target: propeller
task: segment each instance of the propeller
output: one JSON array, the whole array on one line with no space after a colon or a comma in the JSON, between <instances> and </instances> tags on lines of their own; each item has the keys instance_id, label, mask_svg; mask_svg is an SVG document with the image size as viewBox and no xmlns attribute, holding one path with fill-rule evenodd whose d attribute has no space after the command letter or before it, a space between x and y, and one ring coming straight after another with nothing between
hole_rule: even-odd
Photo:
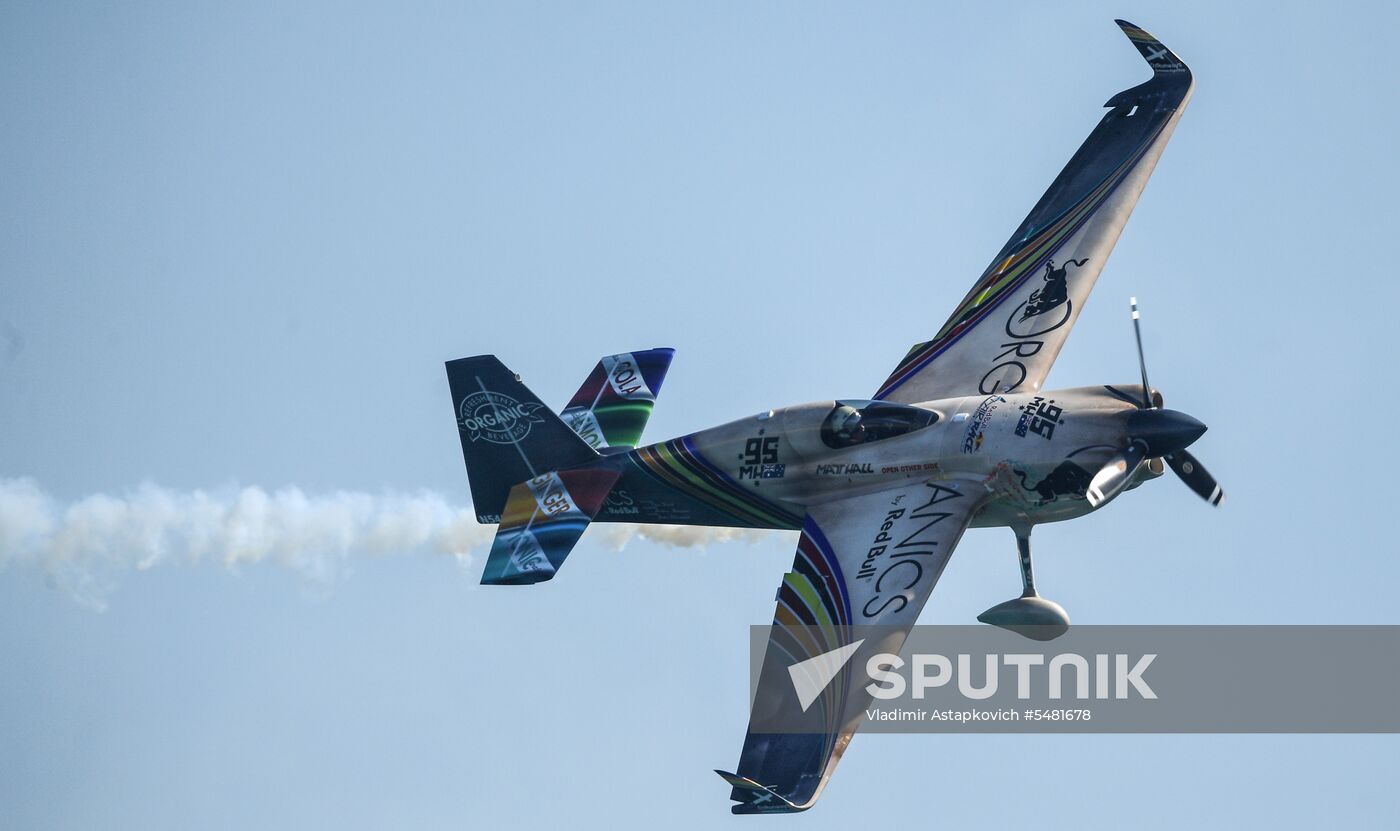
<instances>
[{"instance_id":1,"label":"propeller","mask_svg":"<svg viewBox=\"0 0 1400 831\"><path fill-rule=\"evenodd\" d=\"M1112 458L1094 475L1085 494L1092 507L1097 508L1114 498L1130 483L1139 466L1146 460L1161 458L1191 490L1215 507L1223 503L1224 493L1217 481L1186 448L1207 430L1205 425L1187 414L1163 408L1163 398L1149 386L1140 330L1139 312L1135 296L1131 301L1132 317L1141 373L1143 398L1138 411L1129 416L1128 427L1129 445Z\"/></svg>"}]
</instances>

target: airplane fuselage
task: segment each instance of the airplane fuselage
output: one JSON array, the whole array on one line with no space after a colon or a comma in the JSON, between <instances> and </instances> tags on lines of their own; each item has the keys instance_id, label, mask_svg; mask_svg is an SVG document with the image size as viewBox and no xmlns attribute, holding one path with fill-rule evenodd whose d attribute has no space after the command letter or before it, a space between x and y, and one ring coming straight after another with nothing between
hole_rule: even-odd
<instances>
[{"instance_id":1,"label":"airplane fuselage","mask_svg":"<svg viewBox=\"0 0 1400 831\"><path fill-rule=\"evenodd\" d=\"M822 401L767 411L634 452L644 459L679 445L727 481L727 485L801 516L808 505L894 487L908 480L981 479L990 495L972 524L976 526L1025 526L1074 518L1092 511L1084 493L1092 477L1127 441L1127 417L1138 409L1139 385L1075 388L1045 392L971 396L907 405L860 400ZM1160 474L1160 467L1142 466L1134 485ZM838 429L851 423L854 428L843 433Z\"/></svg>"}]
</instances>

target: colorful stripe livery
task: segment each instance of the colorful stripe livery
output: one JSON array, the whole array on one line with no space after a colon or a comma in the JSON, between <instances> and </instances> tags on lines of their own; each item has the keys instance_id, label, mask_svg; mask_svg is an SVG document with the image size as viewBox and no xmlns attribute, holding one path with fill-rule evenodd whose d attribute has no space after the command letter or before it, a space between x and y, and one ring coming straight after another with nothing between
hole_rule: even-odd
<instances>
[{"instance_id":1,"label":"colorful stripe livery","mask_svg":"<svg viewBox=\"0 0 1400 831\"><path fill-rule=\"evenodd\" d=\"M814 519L809 515L805 518L791 573L786 573L779 589L769 648L781 654L782 666L791 667L848 645L852 638L852 615L850 598L837 555ZM847 663L822 690L808 709L819 708L824 729L812 738L821 737L820 748L813 748L824 762L830 757L841 734L850 686L851 664Z\"/></svg>"},{"instance_id":2,"label":"colorful stripe livery","mask_svg":"<svg viewBox=\"0 0 1400 831\"><path fill-rule=\"evenodd\" d=\"M745 489L701 455L689 436L658 444L639 448L628 456L639 468L664 484L732 518L736 527L747 527L794 529L801 527L803 516Z\"/></svg>"},{"instance_id":3,"label":"colorful stripe livery","mask_svg":"<svg viewBox=\"0 0 1400 831\"><path fill-rule=\"evenodd\" d=\"M1191 92L1191 75L1184 63L1146 32L1122 21L1117 22L1155 72L1152 80L1116 95L1105 105L1114 109L1107 113L933 339L915 344L875 394L875 398L904 401L989 393L972 378L970 388L947 389L946 382L923 378L914 386L931 388L897 392L988 318L993 311L1051 268L1061 256L1082 258L1073 265L1090 264L1095 277L1127 218L1127 211L1112 210L1099 217L1101 209L1175 123L1174 117ZM1044 340L1043 358L1053 358L1069 327ZM1008 331L1002 338L1000 319L986 324L997 328L998 342L1019 337ZM1016 356L1025 357L1031 347L1013 342L1001 346L1017 348ZM1088 227L1087 237L1075 237ZM1062 251L1072 239L1077 243Z\"/></svg>"},{"instance_id":4,"label":"colorful stripe livery","mask_svg":"<svg viewBox=\"0 0 1400 831\"><path fill-rule=\"evenodd\" d=\"M669 347L608 356L601 359L560 415L594 450L609 447L630 449L638 444L675 351Z\"/></svg>"},{"instance_id":5,"label":"colorful stripe livery","mask_svg":"<svg viewBox=\"0 0 1400 831\"><path fill-rule=\"evenodd\" d=\"M620 474L602 468L546 473L514 486L511 490L483 574L481 583L499 585L533 584L553 578L597 511Z\"/></svg>"},{"instance_id":6,"label":"colorful stripe livery","mask_svg":"<svg viewBox=\"0 0 1400 831\"><path fill-rule=\"evenodd\" d=\"M851 605L844 576L837 557L830 543L809 514L804 520L792 571L786 574L778 593L774 624L783 627L816 628L832 632L851 624ZM791 652L794 661L804 660L843 644L829 642L821 644L809 644L805 654Z\"/></svg>"},{"instance_id":7,"label":"colorful stripe livery","mask_svg":"<svg viewBox=\"0 0 1400 831\"><path fill-rule=\"evenodd\" d=\"M811 730L780 734L748 733L736 773L718 772L731 786L732 811L737 814L794 812L809 808L834 764L844 750L852 733L847 713L856 663L846 660L829 678L812 666L813 660L832 655L837 650L858 648L860 644L853 641L852 604L836 551L810 513L804 520L792 571L786 574L778 592L775 613L758 687L765 692L798 684L799 673L817 673L804 681L821 692L805 703L802 720Z\"/></svg>"}]
</instances>

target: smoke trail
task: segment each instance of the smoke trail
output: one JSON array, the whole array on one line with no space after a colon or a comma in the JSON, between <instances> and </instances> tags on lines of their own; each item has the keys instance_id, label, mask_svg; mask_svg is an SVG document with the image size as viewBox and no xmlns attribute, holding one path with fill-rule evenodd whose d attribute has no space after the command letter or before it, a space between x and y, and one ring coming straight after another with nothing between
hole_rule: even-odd
<instances>
[{"instance_id":1,"label":"smoke trail","mask_svg":"<svg viewBox=\"0 0 1400 831\"><path fill-rule=\"evenodd\" d=\"M122 573L168 564L218 564L233 570L268 562L297 571L319 585L328 585L344 573L353 558L423 552L454 556L467 569L475 563L473 553L489 545L496 528L477 524L471 508L451 506L439 495L428 492L377 495L340 491L312 497L294 486L270 492L254 487L178 492L147 483L121 496L91 495L63 507L31 479L0 479L0 571L10 566L36 568L54 586L70 593L78 602L101 611ZM736 529L669 526L609 526L602 539L619 551L635 536L675 547L690 547L734 540L755 540L766 533Z\"/></svg>"},{"instance_id":2,"label":"smoke trail","mask_svg":"<svg viewBox=\"0 0 1400 831\"><path fill-rule=\"evenodd\" d=\"M70 592L80 603L102 610L119 573L167 564L219 563L230 569L267 562L290 568L323 585L342 574L350 558L425 551L451 555L470 567L472 551L490 540L493 528L478 525L470 510L452 507L432 493L372 495L345 491L310 497L294 486L271 492L251 487L182 493L147 484L121 496L93 495L62 507L30 479L0 479L0 567L26 565L39 569L52 585Z\"/></svg>"},{"instance_id":3,"label":"smoke trail","mask_svg":"<svg viewBox=\"0 0 1400 831\"><path fill-rule=\"evenodd\" d=\"M667 546L680 548L703 547L714 544L738 541L756 543L780 532L758 529L668 525L613 525L601 531L600 536L616 550L622 550L632 539L639 538Z\"/></svg>"}]
</instances>

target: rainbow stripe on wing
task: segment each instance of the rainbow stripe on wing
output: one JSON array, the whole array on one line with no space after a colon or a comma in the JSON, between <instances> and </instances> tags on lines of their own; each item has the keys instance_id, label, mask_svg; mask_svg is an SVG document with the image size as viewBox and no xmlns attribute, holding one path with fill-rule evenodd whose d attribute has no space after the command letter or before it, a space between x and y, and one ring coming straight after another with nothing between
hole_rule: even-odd
<instances>
[{"instance_id":1,"label":"rainbow stripe on wing","mask_svg":"<svg viewBox=\"0 0 1400 831\"><path fill-rule=\"evenodd\" d=\"M804 520L792 571L785 574L778 592L770 644L787 655L785 664L793 666L851 643L852 610L845 580L833 548L810 514ZM848 663L824 689L813 705L820 707L826 725L824 759L833 751L841 731L850 686L849 679L852 668Z\"/></svg>"}]
</instances>

